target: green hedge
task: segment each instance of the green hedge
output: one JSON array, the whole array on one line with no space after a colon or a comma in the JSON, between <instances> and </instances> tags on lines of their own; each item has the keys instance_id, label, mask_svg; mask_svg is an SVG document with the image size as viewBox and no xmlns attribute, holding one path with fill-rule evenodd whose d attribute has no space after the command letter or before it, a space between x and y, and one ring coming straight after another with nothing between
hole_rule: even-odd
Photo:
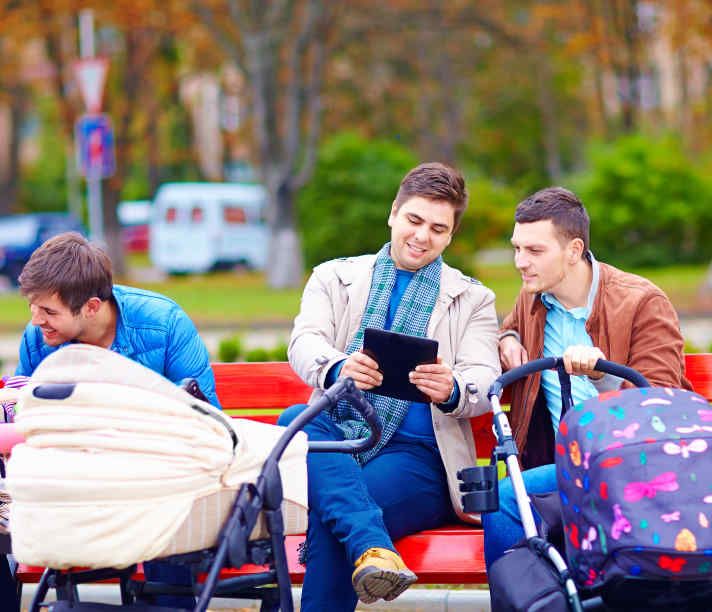
<instances>
[{"instance_id":1,"label":"green hedge","mask_svg":"<svg viewBox=\"0 0 712 612\"><path fill-rule=\"evenodd\" d=\"M380 140L367 140L353 133L341 133L328 140L320 149L313 179L300 194L298 200L298 219L306 264L312 266L332 258L376 252L389 238L390 233L387 224L389 209L403 176L419 162L407 149L396 143ZM511 233L513 214L518 198L512 189L482 178L467 181L470 203L459 230L444 255L446 261L472 273L474 254L478 249L507 240Z\"/></svg>"},{"instance_id":2,"label":"green hedge","mask_svg":"<svg viewBox=\"0 0 712 612\"><path fill-rule=\"evenodd\" d=\"M390 207L403 176L418 163L416 159L407 149L396 143L382 140L369 141L354 133L341 133L329 139L320 148L316 167L312 180L300 193L298 199L298 222L306 264L310 267L329 259L377 251L388 239L389 233L386 222Z\"/></svg>"},{"instance_id":3,"label":"green hedge","mask_svg":"<svg viewBox=\"0 0 712 612\"><path fill-rule=\"evenodd\" d=\"M712 241L708 236L712 221L712 185L700 169L686 156L678 140L672 137L650 138L639 134L622 138L611 144L592 146L589 152L590 170L572 179L571 184L584 203L591 217L591 239L593 252L603 260L623 266L641 266L708 261L712 254Z\"/></svg>"}]
</instances>

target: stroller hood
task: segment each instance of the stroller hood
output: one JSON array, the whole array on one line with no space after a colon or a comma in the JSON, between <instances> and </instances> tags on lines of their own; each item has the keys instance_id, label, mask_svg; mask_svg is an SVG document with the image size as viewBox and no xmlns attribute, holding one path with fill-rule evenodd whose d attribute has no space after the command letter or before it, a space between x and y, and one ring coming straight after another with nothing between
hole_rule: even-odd
<instances>
[{"instance_id":1,"label":"stroller hood","mask_svg":"<svg viewBox=\"0 0 712 612\"><path fill-rule=\"evenodd\" d=\"M567 553L575 578L581 586L594 587L621 578L679 580L708 580L712 575L712 528L712 490L710 486L709 469L712 450L712 411L707 401L699 395L685 390L661 388L642 388L611 392L578 404L562 419L556 441L557 478L563 516Z\"/></svg>"},{"instance_id":2,"label":"stroller hood","mask_svg":"<svg viewBox=\"0 0 712 612\"><path fill-rule=\"evenodd\" d=\"M8 464L7 488L13 499L10 516L14 555L20 562L60 569L75 566L100 567L122 567L153 558L211 547L232 505L238 486L255 480L268 453L283 432L283 428L230 417L205 402L201 402L160 375L114 352L79 343L59 349L42 362L19 397L16 423L27 442L16 447ZM284 509L288 532L303 532L306 524L306 436L301 432L291 441L280 462L284 494ZM259 523L253 536L261 535Z\"/></svg>"}]
</instances>

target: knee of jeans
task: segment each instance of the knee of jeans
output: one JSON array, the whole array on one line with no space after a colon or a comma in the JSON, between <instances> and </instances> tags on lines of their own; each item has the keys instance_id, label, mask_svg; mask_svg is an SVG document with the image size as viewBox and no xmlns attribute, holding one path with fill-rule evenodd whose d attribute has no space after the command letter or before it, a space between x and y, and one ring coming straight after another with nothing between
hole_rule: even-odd
<instances>
[{"instance_id":1,"label":"knee of jeans","mask_svg":"<svg viewBox=\"0 0 712 612\"><path fill-rule=\"evenodd\" d=\"M284 410L278 417L277 424L281 426L287 426L309 405L305 404L297 404L289 407Z\"/></svg>"},{"instance_id":2,"label":"knee of jeans","mask_svg":"<svg viewBox=\"0 0 712 612\"><path fill-rule=\"evenodd\" d=\"M505 478L499 481L498 489L498 493L500 501L500 505L504 501L505 503L511 500L515 499L514 491L512 483L509 478Z\"/></svg>"}]
</instances>

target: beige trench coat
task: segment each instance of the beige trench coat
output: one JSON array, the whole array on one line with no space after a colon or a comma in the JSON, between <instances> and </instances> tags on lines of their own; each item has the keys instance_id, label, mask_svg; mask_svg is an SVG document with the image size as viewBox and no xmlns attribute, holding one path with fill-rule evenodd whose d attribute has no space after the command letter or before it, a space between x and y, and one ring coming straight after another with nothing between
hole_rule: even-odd
<instances>
[{"instance_id":1,"label":"beige trench coat","mask_svg":"<svg viewBox=\"0 0 712 612\"><path fill-rule=\"evenodd\" d=\"M440 292L429 322L427 336L439 341L439 356L452 367L460 393L459 405L449 414L431 405L432 420L437 442L447 475L451 499L454 509L463 520L473 521L478 518L463 513L457 478L457 471L476 464L476 452L468 418L487 412L491 408L486 396L489 386L500 373L497 337L498 327L493 292L455 269L443 264ZM329 261L316 267L304 290L300 312L296 318L288 349L290 365L304 381L315 389L310 401L315 401L323 392L326 374L333 365L347 357L344 351L359 328L369 294L375 259L375 254Z\"/></svg>"}]
</instances>

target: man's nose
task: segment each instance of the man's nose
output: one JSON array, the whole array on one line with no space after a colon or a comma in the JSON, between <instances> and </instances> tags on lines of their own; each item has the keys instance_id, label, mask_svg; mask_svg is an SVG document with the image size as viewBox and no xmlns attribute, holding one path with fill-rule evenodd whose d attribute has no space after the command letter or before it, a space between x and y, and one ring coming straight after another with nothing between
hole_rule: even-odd
<instances>
[{"instance_id":1,"label":"man's nose","mask_svg":"<svg viewBox=\"0 0 712 612\"><path fill-rule=\"evenodd\" d=\"M42 318L40 309L34 306L30 306L31 314L31 323L34 325L41 325L44 321L43 316Z\"/></svg>"},{"instance_id":2,"label":"man's nose","mask_svg":"<svg viewBox=\"0 0 712 612\"><path fill-rule=\"evenodd\" d=\"M427 241L429 234L428 228L421 225L416 228L415 236L418 241L423 242Z\"/></svg>"},{"instance_id":3,"label":"man's nose","mask_svg":"<svg viewBox=\"0 0 712 612\"><path fill-rule=\"evenodd\" d=\"M514 257L514 261L516 269L522 269L528 267L528 261L524 253L520 252L515 252Z\"/></svg>"}]
</instances>

